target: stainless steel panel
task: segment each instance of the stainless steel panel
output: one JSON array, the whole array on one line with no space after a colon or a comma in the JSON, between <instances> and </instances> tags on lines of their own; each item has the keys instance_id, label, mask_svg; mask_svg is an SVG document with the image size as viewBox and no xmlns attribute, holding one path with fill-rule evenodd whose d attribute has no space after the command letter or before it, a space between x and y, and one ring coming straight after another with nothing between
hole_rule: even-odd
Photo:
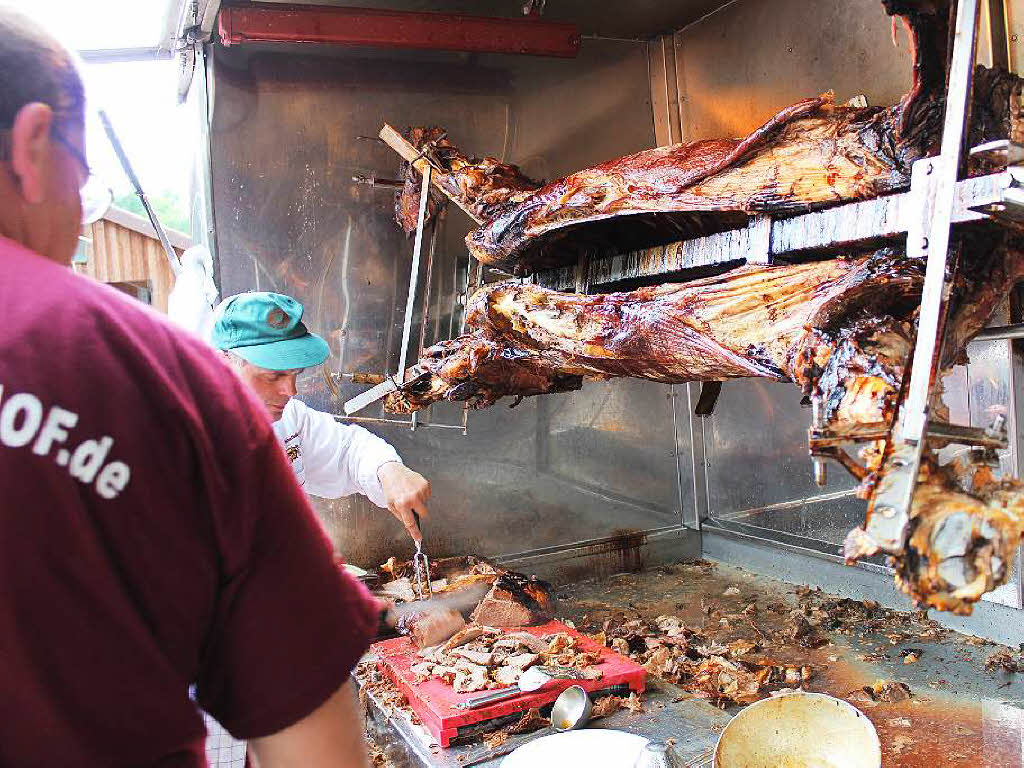
<instances>
[{"instance_id":1,"label":"stainless steel panel","mask_svg":"<svg viewBox=\"0 0 1024 768\"><path fill-rule=\"evenodd\" d=\"M806 97L833 90L841 102L863 93L872 105L894 104L910 85L912 66L905 34L899 31L900 48L891 44L891 21L878 0L772 0L738 0L719 12L679 33L681 58L680 86L682 91L683 134L687 140L742 135L756 127L779 110Z\"/></svg>"},{"instance_id":2,"label":"stainless steel panel","mask_svg":"<svg viewBox=\"0 0 1024 768\"><path fill-rule=\"evenodd\" d=\"M579 59L567 61L510 57L344 52L336 56L277 54L250 48L215 51L214 68L213 172L221 284L224 295L255 288L291 292L306 304L308 325L329 340L332 371L384 372L396 367L412 247L393 221L392 194L351 182L352 174L392 176L399 162L388 148L355 136L374 136L384 120L397 126L431 124L445 125L455 143L478 155L490 154L520 163L528 174L548 178L654 144L645 45L586 40ZM529 399L512 411L502 405L471 414L466 438L454 430L409 429L396 424L369 424L433 483L432 518L424 523L431 556L469 552L495 555L674 525L681 522L672 410L667 387L636 381L587 384L581 393ZM315 503L340 552L354 562L373 565L392 554L411 555L411 544L390 515L357 497ZM463 238L471 222L454 208L439 225L424 339L427 344L460 330L464 310L459 299L471 279ZM315 407L340 413L340 403L363 388L343 382L336 401L318 371L303 378L300 396ZM456 425L463 415L460 404L436 405L423 420ZM688 462L679 467L684 484L692 485ZM690 452L685 433L679 447Z\"/></svg>"},{"instance_id":3,"label":"stainless steel panel","mask_svg":"<svg viewBox=\"0 0 1024 768\"><path fill-rule=\"evenodd\" d=\"M806 444L810 413L799 406L800 391L792 385L749 380L725 382L714 415L705 421L705 451L709 484L710 519L726 522L739 522L762 529L797 535L838 546L848 530L864 520L864 503L851 496L856 483L844 471L832 466L826 488L818 488L813 482Z\"/></svg>"}]
</instances>

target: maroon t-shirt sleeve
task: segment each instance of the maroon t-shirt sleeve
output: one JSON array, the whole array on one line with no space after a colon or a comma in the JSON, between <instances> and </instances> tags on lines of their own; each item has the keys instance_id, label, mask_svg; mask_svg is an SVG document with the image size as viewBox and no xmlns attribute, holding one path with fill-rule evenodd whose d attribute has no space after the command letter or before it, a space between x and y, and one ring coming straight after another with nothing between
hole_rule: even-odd
<instances>
[{"instance_id":1,"label":"maroon t-shirt sleeve","mask_svg":"<svg viewBox=\"0 0 1024 768\"><path fill-rule=\"evenodd\" d=\"M227 465L224 508L215 513L214 525L222 542L223 580L197 686L197 701L239 739L269 735L297 722L325 702L346 680L377 629L378 603L359 582L336 567L331 547L266 420L252 431L248 450L220 452L234 457L235 466ZM222 433L218 441L222 446L228 436Z\"/></svg>"}]
</instances>

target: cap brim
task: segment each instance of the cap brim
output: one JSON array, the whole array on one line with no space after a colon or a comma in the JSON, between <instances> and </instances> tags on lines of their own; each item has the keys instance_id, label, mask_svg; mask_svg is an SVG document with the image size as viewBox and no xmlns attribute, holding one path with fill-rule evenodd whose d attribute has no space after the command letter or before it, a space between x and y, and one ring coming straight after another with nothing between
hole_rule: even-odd
<instances>
[{"instance_id":1,"label":"cap brim","mask_svg":"<svg viewBox=\"0 0 1024 768\"><path fill-rule=\"evenodd\" d=\"M312 367L322 364L329 355L329 347L323 339L315 334L310 333L297 338L282 340L266 344L236 347L230 350L250 363L261 368L278 371Z\"/></svg>"}]
</instances>

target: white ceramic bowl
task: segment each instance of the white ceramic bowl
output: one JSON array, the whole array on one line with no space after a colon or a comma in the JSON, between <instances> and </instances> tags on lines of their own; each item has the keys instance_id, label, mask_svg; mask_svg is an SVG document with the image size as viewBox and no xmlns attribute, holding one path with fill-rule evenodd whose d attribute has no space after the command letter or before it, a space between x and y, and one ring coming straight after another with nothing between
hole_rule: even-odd
<instances>
[{"instance_id":1,"label":"white ceramic bowl","mask_svg":"<svg viewBox=\"0 0 1024 768\"><path fill-rule=\"evenodd\" d=\"M520 747L504 758L500 768L574 768L578 766L589 768L628 768L632 767L649 739L640 736L611 729L590 728L563 732L541 737Z\"/></svg>"}]
</instances>

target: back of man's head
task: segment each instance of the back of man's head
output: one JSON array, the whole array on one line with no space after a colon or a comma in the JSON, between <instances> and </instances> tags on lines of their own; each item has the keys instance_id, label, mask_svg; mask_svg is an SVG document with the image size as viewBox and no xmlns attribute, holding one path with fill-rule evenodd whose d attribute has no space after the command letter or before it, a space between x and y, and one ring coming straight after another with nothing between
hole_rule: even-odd
<instances>
[{"instance_id":1,"label":"back of man's head","mask_svg":"<svg viewBox=\"0 0 1024 768\"><path fill-rule=\"evenodd\" d=\"M53 110L58 121L80 126L84 123L85 97L83 85L74 60L67 50L40 26L0 0L0 129L9 128L20 109L30 103L37 102L49 105Z\"/></svg>"},{"instance_id":2,"label":"back of man's head","mask_svg":"<svg viewBox=\"0 0 1024 768\"><path fill-rule=\"evenodd\" d=\"M84 138L85 91L73 56L48 33L0 0L0 234L51 260L68 265L76 248L83 215L80 191L90 177Z\"/></svg>"}]
</instances>

